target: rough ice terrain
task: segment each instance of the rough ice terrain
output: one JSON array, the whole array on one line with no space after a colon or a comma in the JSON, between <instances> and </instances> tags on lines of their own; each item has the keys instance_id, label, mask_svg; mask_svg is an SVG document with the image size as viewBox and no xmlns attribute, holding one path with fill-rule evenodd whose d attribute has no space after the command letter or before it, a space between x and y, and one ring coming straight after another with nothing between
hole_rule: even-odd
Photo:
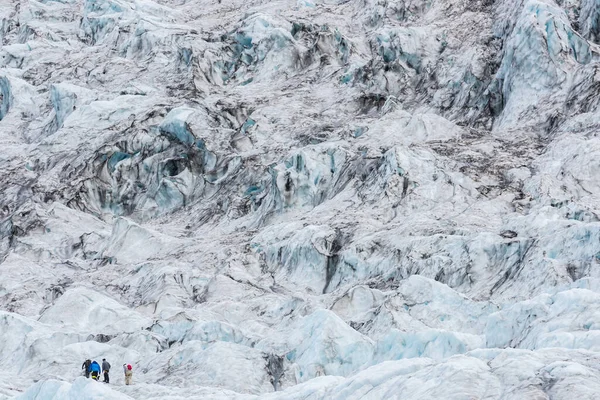
<instances>
[{"instance_id":1,"label":"rough ice terrain","mask_svg":"<svg viewBox=\"0 0 600 400\"><path fill-rule=\"evenodd\" d=\"M93 399L233 399L248 400L393 399L519 400L600 399L600 0L0 0L0 400ZM81 377L80 365L87 358L112 362L110 386ZM125 386L121 364L133 364L133 385Z\"/></svg>"}]
</instances>

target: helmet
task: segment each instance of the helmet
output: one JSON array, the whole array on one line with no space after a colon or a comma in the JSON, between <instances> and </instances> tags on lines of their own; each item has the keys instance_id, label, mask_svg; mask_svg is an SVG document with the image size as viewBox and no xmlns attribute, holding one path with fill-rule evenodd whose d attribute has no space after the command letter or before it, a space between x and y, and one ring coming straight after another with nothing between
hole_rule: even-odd
<instances>
[{"instance_id":1,"label":"helmet","mask_svg":"<svg viewBox=\"0 0 600 400\"><path fill-rule=\"evenodd\" d=\"M130 370L132 370L132 366L131 365L127 365L127 369Z\"/></svg>"}]
</instances>

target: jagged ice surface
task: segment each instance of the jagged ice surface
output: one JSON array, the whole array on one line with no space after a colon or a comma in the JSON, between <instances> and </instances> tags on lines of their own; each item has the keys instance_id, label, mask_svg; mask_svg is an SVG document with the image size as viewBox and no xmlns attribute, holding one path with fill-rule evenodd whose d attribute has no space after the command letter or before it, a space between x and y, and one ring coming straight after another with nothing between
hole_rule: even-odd
<instances>
[{"instance_id":1,"label":"jagged ice surface","mask_svg":"<svg viewBox=\"0 0 600 400\"><path fill-rule=\"evenodd\" d=\"M227 2L176 0L5 0L0 7L0 399L504 399L596 399L600 390L600 75L600 2L596 0L391 0L319 0ZM81 378L80 364L87 358L108 360L114 365L110 386ZM124 386L120 364L133 364L133 386Z\"/></svg>"}]
</instances>

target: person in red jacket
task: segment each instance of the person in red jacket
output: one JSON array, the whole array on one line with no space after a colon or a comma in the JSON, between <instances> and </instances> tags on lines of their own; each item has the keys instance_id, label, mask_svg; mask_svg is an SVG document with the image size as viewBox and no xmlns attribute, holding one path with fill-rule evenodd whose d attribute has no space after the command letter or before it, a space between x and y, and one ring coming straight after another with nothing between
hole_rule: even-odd
<instances>
[{"instance_id":1,"label":"person in red jacket","mask_svg":"<svg viewBox=\"0 0 600 400\"><path fill-rule=\"evenodd\" d=\"M132 366L128 364L123 364L123 366L125 377L125 384L127 385L131 385L132 381Z\"/></svg>"}]
</instances>

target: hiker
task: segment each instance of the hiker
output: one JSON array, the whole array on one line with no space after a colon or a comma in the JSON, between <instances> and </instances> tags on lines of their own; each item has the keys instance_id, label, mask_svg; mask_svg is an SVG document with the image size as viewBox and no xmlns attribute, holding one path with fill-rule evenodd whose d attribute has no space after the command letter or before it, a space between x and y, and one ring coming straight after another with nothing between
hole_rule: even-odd
<instances>
[{"instance_id":1,"label":"hiker","mask_svg":"<svg viewBox=\"0 0 600 400\"><path fill-rule=\"evenodd\" d=\"M110 363L103 358L102 361L102 369L104 376L104 383L109 383L109 371L111 367Z\"/></svg>"},{"instance_id":2,"label":"hiker","mask_svg":"<svg viewBox=\"0 0 600 400\"><path fill-rule=\"evenodd\" d=\"M87 378L89 378L90 374L90 367L92 362L90 359L86 359L82 365L83 375Z\"/></svg>"},{"instance_id":3,"label":"hiker","mask_svg":"<svg viewBox=\"0 0 600 400\"><path fill-rule=\"evenodd\" d=\"M132 379L132 366L128 364L123 364L123 366L125 377L125 384L127 385L131 385Z\"/></svg>"},{"instance_id":4,"label":"hiker","mask_svg":"<svg viewBox=\"0 0 600 400\"><path fill-rule=\"evenodd\" d=\"M92 380L93 379L97 381L99 380L101 372L101 368L99 364L94 360L91 364L90 367Z\"/></svg>"}]
</instances>

